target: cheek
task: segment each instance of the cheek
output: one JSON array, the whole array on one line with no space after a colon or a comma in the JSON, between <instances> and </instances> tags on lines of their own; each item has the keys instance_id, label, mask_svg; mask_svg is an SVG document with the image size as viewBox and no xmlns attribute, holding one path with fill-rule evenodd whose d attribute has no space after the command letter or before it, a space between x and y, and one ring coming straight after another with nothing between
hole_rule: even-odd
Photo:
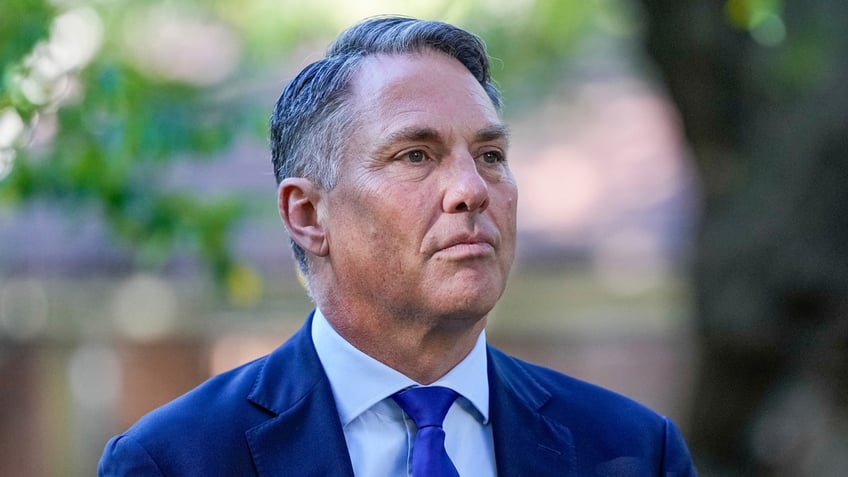
<instances>
[{"instance_id":1,"label":"cheek","mask_svg":"<svg viewBox=\"0 0 848 477\"><path fill-rule=\"evenodd\" d=\"M409 196L387 187L381 190L369 191L351 198L349 204L348 224L355 235L349 238L353 240L366 241L373 245L363 245L363 247L378 247L387 252L408 245L408 239L412 237L419 226L415 223L416 213L416 204L409 200Z\"/></svg>"},{"instance_id":2,"label":"cheek","mask_svg":"<svg viewBox=\"0 0 848 477\"><path fill-rule=\"evenodd\" d=\"M514 183L502 183L493 188L492 199L490 203L492 207L496 209L499 219L503 225L510 225L514 231L517 215L517 211L518 193Z\"/></svg>"}]
</instances>

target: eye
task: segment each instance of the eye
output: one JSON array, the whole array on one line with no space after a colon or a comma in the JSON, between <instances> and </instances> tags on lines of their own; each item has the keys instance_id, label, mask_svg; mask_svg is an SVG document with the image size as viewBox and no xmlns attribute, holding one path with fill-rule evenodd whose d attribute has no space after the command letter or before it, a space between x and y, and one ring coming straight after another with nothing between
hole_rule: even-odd
<instances>
[{"instance_id":1,"label":"eye","mask_svg":"<svg viewBox=\"0 0 848 477\"><path fill-rule=\"evenodd\" d=\"M505 161L504 156L501 152L492 150L494 151L487 151L482 153L480 157L482 161L488 164L494 164Z\"/></svg>"},{"instance_id":2,"label":"eye","mask_svg":"<svg viewBox=\"0 0 848 477\"><path fill-rule=\"evenodd\" d=\"M420 150L413 150L408 152L404 153L403 157L405 157L409 162L414 163L421 163L426 159L426 155L424 151Z\"/></svg>"}]
</instances>

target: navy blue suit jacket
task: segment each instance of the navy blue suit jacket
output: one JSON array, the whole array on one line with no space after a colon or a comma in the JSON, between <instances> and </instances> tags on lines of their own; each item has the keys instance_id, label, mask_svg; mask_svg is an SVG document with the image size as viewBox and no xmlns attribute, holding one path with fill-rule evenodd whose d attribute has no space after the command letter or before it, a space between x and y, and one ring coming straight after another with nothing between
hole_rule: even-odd
<instances>
[{"instance_id":1,"label":"navy blue suit jacket","mask_svg":"<svg viewBox=\"0 0 848 477\"><path fill-rule=\"evenodd\" d=\"M109 440L99 465L100 476L354 476L330 385L316 354L310 335L310 319L305 327L269 355L208 380L199 387L142 418L126 432ZM488 352L491 416L498 473L501 477L590 476L630 477L653 476L695 476L686 445L672 422L634 401L604 389L506 355L490 346Z\"/></svg>"}]
</instances>

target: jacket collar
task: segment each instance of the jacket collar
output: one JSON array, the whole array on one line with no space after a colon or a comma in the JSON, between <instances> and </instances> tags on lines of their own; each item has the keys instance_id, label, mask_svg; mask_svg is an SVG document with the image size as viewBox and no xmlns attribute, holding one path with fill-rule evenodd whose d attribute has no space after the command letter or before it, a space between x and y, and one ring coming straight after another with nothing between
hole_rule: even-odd
<instances>
[{"instance_id":1,"label":"jacket collar","mask_svg":"<svg viewBox=\"0 0 848 477\"><path fill-rule=\"evenodd\" d=\"M296 475L305 476L354 477L331 388L315 351L310 334L312 315L305 324L288 342L269 355L247 399L267 411L270 419L247 431L246 435L258 474L262 476Z\"/></svg>"}]
</instances>

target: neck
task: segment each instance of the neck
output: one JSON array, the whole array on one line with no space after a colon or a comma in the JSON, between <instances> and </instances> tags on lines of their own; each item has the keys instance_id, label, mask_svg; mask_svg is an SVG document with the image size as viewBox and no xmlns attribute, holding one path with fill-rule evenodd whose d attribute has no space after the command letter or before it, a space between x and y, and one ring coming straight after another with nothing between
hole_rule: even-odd
<instances>
[{"instance_id":1,"label":"neck","mask_svg":"<svg viewBox=\"0 0 848 477\"><path fill-rule=\"evenodd\" d=\"M321 309L331 326L346 340L359 350L421 384L430 384L445 375L470 353L486 324L485 315L476 319L451 317L396 317L383 313L354 313L348 308L322 304Z\"/></svg>"}]
</instances>

